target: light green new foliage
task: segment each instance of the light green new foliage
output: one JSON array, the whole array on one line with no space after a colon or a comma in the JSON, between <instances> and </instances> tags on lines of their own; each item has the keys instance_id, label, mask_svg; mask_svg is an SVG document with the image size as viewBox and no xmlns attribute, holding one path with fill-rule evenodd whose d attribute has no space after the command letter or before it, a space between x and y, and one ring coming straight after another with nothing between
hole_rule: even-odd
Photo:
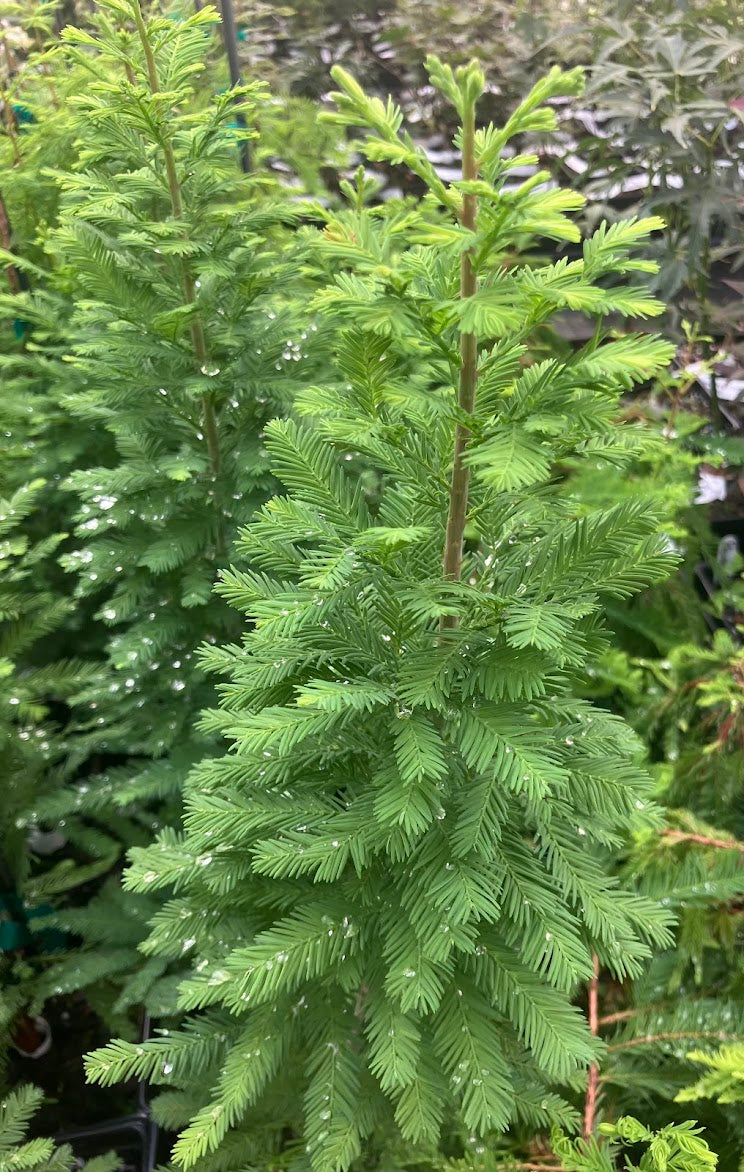
<instances>
[{"instance_id":1,"label":"light green new foliage","mask_svg":"<svg viewBox=\"0 0 744 1172\"><path fill-rule=\"evenodd\" d=\"M718 1158L701 1136L702 1128L696 1127L693 1121L669 1124L653 1132L632 1116L622 1116L613 1124L600 1124L601 1138L579 1139L573 1140L556 1130L552 1137L553 1153L564 1172L614 1172L622 1154L627 1172L715 1172ZM432 1172L502 1172L510 1167L519 1168L519 1164L510 1165L503 1153L477 1152L462 1160L446 1159L431 1164ZM636 1158L641 1150L637 1163L629 1158L628 1148Z\"/></svg>"},{"instance_id":2,"label":"light green new foliage","mask_svg":"<svg viewBox=\"0 0 744 1172\"><path fill-rule=\"evenodd\" d=\"M607 1140L570 1140L556 1133L553 1138L554 1150L565 1172L614 1172L621 1151L624 1157L624 1166L630 1172L636 1169L640 1172L715 1172L717 1157L701 1136L702 1129L695 1126L694 1121L670 1124L654 1132L632 1117L624 1115L614 1123L600 1124L599 1131ZM642 1152L636 1163L628 1156L627 1147L635 1156L641 1148Z\"/></svg>"},{"instance_id":3,"label":"light green new foliage","mask_svg":"<svg viewBox=\"0 0 744 1172\"><path fill-rule=\"evenodd\" d=\"M721 1047L717 1053L693 1052L688 1056L708 1068L697 1082L677 1095L677 1101L686 1102L706 1098L714 1098L721 1103L728 1104L744 1102L744 1044L739 1042Z\"/></svg>"},{"instance_id":4,"label":"light green new foliage","mask_svg":"<svg viewBox=\"0 0 744 1172\"><path fill-rule=\"evenodd\" d=\"M173 1153L183 1167L241 1167L273 1148L294 1170L389 1169L400 1137L429 1158L444 1126L483 1138L524 1121L532 1130L576 1125L575 1112L550 1088L580 1075L600 1049L572 998L592 972L592 954L619 979L639 973L652 948L670 942L667 912L620 887L608 872L611 853L629 831L658 823L636 738L621 720L573 696L573 675L603 649L602 600L628 596L668 573L672 560L652 508L640 498L579 515L555 489L561 461L633 460L643 435L615 421L619 394L666 364L671 349L657 338L616 338L601 322L603 314L653 315L662 307L625 278L650 266L630 255L661 224L654 219L599 228L576 257L547 264L526 254L533 243L579 241L567 212L580 206L576 195L532 182L504 190L517 156L503 151L523 131L553 126L548 100L581 90L581 74L552 71L502 129L475 130L475 104L485 82L477 65L453 73L432 58L430 76L461 113L465 180L447 186L401 128L399 111L367 96L344 71L336 71L338 119L366 130L366 155L409 166L429 188L422 205L390 213L357 206L331 217L315 249L336 274L315 304L340 329L335 367L298 398L299 420L273 421L265 431L272 467L284 486L241 534L241 565L224 573L220 592L250 623L240 642L204 649L204 665L226 676L219 707L202 721L231 740L231 751L194 769L188 785L184 834L163 833L153 847L133 852L127 887L164 895L144 951L157 957L192 949L193 973L181 986L184 1028L139 1047L117 1041L88 1057L89 1076L107 1084L134 1074L176 1088L155 1107L173 1123L192 1116ZM599 319L592 342L564 361L530 362L534 331L563 308L577 308ZM377 476L357 477L356 457Z\"/></svg>"}]
</instances>

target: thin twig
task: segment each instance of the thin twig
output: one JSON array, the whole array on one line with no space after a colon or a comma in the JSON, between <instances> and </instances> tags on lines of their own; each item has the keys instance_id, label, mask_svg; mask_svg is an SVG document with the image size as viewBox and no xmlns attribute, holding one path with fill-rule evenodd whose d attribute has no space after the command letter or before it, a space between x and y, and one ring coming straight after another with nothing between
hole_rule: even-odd
<instances>
[{"instance_id":1,"label":"thin twig","mask_svg":"<svg viewBox=\"0 0 744 1172\"><path fill-rule=\"evenodd\" d=\"M687 842L717 849L734 850L744 854L744 844L735 840L720 839L690 832L686 832L670 828L662 832L662 837L677 843Z\"/></svg>"},{"instance_id":2,"label":"thin twig","mask_svg":"<svg viewBox=\"0 0 744 1172\"><path fill-rule=\"evenodd\" d=\"M0 193L0 243L7 253L12 252L12 232L6 206L3 198ZM15 295L21 292L21 283L18 271L15 265L7 263L6 270L11 291Z\"/></svg>"},{"instance_id":3,"label":"thin twig","mask_svg":"<svg viewBox=\"0 0 744 1172\"><path fill-rule=\"evenodd\" d=\"M672 1041L690 1039L712 1038L722 1042L735 1040L735 1035L729 1035L722 1032L700 1031L682 1031L678 1032L669 1032L652 1035L648 1034L620 1042L608 1045L607 1052L614 1052L642 1045L648 1045L666 1041Z\"/></svg>"},{"instance_id":4,"label":"thin twig","mask_svg":"<svg viewBox=\"0 0 744 1172\"><path fill-rule=\"evenodd\" d=\"M613 1024L630 1019L647 1010L643 1009L627 1009L625 1010L616 1012L599 1018L598 1025L601 1027Z\"/></svg>"},{"instance_id":5,"label":"thin twig","mask_svg":"<svg viewBox=\"0 0 744 1172\"><path fill-rule=\"evenodd\" d=\"M599 1081L599 1069L597 1063L592 1063L589 1069L585 1102L583 1135L585 1139L589 1139L594 1132ZM597 953L592 956L593 974L588 990L588 1003L589 1027L592 1035L596 1036L599 1031L598 998L599 978L599 963Z\"/></svg>"},{"instance_id":6,"label":"thin twig","mask_svg":"<svg viewBox=\"0 0 744 1172\"><path fill-rule=\"evenodd\" d=\"M467 516L470 470L465 461L465 454L470 432L464 422L458 422L455 431L454 456L442 573L446 581L459 581L462 569L464 536ZM469 416L473 413L475 402L478 348L477 337L474 333L463 333L461 337L461 363L459 383L458 404L462 412ZM476 180L478 171L475 147L475 102L469 102L464 110L462 136L462 170L464 181ZM469 249L462 253L460 277L460 298L465 299L473 296L478 289L473 250ZM477 196L467 192L463 197L461 221L465 229L475 232L477 212ZM456 615L443 615L440 622L440 630L457 628Z\"/></svg>"}]
</instances>

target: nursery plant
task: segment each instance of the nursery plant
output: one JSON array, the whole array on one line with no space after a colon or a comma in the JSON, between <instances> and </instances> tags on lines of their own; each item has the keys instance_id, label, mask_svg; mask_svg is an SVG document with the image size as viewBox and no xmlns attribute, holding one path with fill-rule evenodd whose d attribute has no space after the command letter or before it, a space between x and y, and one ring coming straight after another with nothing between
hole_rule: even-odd
<instances>
[{"instance_id":1,"label":"nursery plant","mask_svg":"<svg viewBox=\"0 0 744 1172\"><path fill-rule=\"evenodd\" d=\"M45 909L40 904L42 893L34 889L27 826L28 807L60 778L64 744L56 732L49 699L52 694L61 703L82 684L86 668L73 660L56 660L38 652L70 615L71 602L54 583L54 555L65 534L51 534L33 541L32 517L38 508L43 481L33 481L0 501L0 780L0 1038L4 1044L14 1031L17 1016L26 1006L22 954L43 942L45 936L39 930ZM65 889L92 877L88 868L77 869L70 860L63 870L52 868L47 877L47 891Z\"/></svg>"},{"instance_id":2,"label":"nursery plant","mask_svg":"<svg viewBox=\"0 0 744 1172\"><path fill-rule=\"evenodd\" d=\"M181 784L190 765L212 748L209 736L194 728L195 716L214 694L193 656L201 639L225 640L239 631L239 619L211 590L219 566L227 560L236 531L268 494L273 483L261 434L265 420L288 409L297 386L313 379L311 340L320 348L315 322L298 312L304 285L292 239L301 206L259 171L248 179L239 170L239 143L253 128L268 100L260 85L211 95L200 80L216 15L210 8L184 19L144 14L137 3L104 3L85 29L66 29L53 68L83 80L69 100L75 142L73 161L53 173L59 197L56 221L41 233L44 263L22 260L30 287L5 297L1 310L27 324L5 359L19 402L41 410L34 459L49 474L51 512L66 534L55 584L68 603L61 641L85 659L86 671L66 695L53 690L60 771L37 786L24 821L64 830L63 864L74 856L108 874L125 847L147 844L161 821L179 821ZM143 963L135 948L153 908L147 900L123 899L109 882L59 916L72 948L44 963L24 991L37 1012L45 997L85 988L97 1009L123 1030L122 1013L152 992L153 1008L164 1009L166 963ZM36 862L35 887L54 895L44 864Z\"/></svg>"},{"instance_id":3,"label":"nursery plant","mask_svg":"<svg viewBox=\"0 0 744 1172\"><path fill-rule=\"evenodd\" d=\"M740 801L741 755L741 658L736 626L740 616L740 561L724 541L717 559L715 541L705 525L705 508L691 506L695 454L707 441L699 432L700 418L679 410L673 400L671 411L661 410L659 423L664 445L621 473L606 467L576 469L564 488L586 507L651 491L667 517L664 525L685 557L672 579L610 609L614 645L588 669L582 692L627 717L646 744L657 800L666 807L666 824L637 835L630 850L623 845L616 860L624 881L675 911L677 922L673 947L657 951L640 978L620 984L603 970L589 988L596 1007L596 1029L607 1046L590 1079L593 1089L585 1098L585 1121L632 1111L645 1121L682 1122L686 1109L677 1103L695 1100L695 1112L722 1168L738 1168L744 1146L739 1119L724 1096L700 1095L689 1089L697 1076L696 1059L714 1065L719 1048L731 1068L744 1027L741 998L742 858ZM704 555L720 587L708 606L701 605L694 569ZM661 409L657 393L625 405L635 415ZM703 620L717 627L712 635Z\"/></svg>"},{"instance_id":4,"label":"nursery plant","mask_svg":"<svg viewBox=\"0 0 744 1172\"><path fill-rule=\"evenodd\" d=\"M97 600L97 618L109 629L110 695L91 698L90 736L81 740L81 755L103 734L107 752L159 757L184 734L201 676L188 670L193 646L210 626L202 608L209 603L215 560L224 557L237 524L268 490L268 471L259 436L263 420L286 403L295 371L303 359L300 339L287 338L288 310L268 297L286 276L267 237L293 215L286 205L271 208L247 188L237 166L238 130L230 128L237 95L223 94L199 111L194 79L215 14L206 9L182 22L156 16L146 23L138 6L103 8L117 17L113 35L105 21L99 36L73 29L65 30L66 55L83 67L90 61L90 83L78 98L80 166L57 177L64 194L59 223L47 246L69 287L72 304L69 361L77 382L64 404L77 424L94 428L106 461L74 471L64 485L75 495L78 548L66 553L63 564L75 576L77 597ZM252 122L261 94L250 86L238 96ZM225 621L220 606L211 608L216 626ZM147 722L139 713L149 705Z\"/></svg>"},{"instance_id":5,"label":"nursery plant","mask_svg":"<svg viewBox=\"0 0 744 1172\"><path fill-rule=\"evenodd\" d=\"M724 629L718 630L709 645L679 644L660 660L635 659L641 698L631 716L651 747L660 798L668 808L667 824L661 831L640 836L624 867L627 875L634 875L641 891L674 908L679 921L674 948L656 957L642 980L627 992L627 1005L612 987L600 992L607 1020L605 1035L612 1058L604 1071L605 1091L626 1104L631 1099L698 1101L695 1107L724 1166L736 1167L744 1147L740 1117L729 1106L731 1094L714 1095L715 1081L695 1083L695 1059L716 1066L715 1051L721 1049L722 1074L740 1052L744 1026L740 946L743 923L744 867L740 800L741 756L741 650ZM662 1109L669 1115L680 1111L666 1104Z\"/></svg>"},{"instance_id":6,"label":"nursery plant","mask_svg":"<svg viewBox=\"0 0 744 1172\"><path fill-rule=\"evenodd\" d=\"M33 805L63 786L69 774L69 751L78 730L72 713L81 690L101 683L100 643L89 636L91 614L77 605L57 559L70 536L73 508L59 484L65 475L91 458L89 436L71 421L61 404L74 383L62 358L69 344L69 299L51 275L43 247L44 235L56 215L59 194L47 168L73 158L74 123L62 99L80 76L54 67L39 55L49 31L52 8L30 12L12 4L2 37L9 43L3 57L6 119L0 139L0 191L6 195L0 290L0 379L2 383L0 473L1 520L0 561L0 636L3 676L0 686L0 869L2 873L0 921L0 1047L27 1031L43 1000L35 980L49 967L64 938L47 923L54 902L80 898L80 889L111 868L119 853L119 845L91 835L83 847L74 828L36 821Z\"/></svg>"},{"instance_id":7,"label":"nursery plant","mask_svg":"<svg viewBox=\"0 0 744 1172\"><path fill-rule=\"evenodd\" d=\"M187 780L185 830L164 829L152 847L132 850L127 889L164 895L143 950L147 956L193 956L192 974L180 985L184 1025L140 1046L117 1041L89 1056L89 1076L106 1084L135 1075L167 1088L154 1109L172 1125L192 1119L175 1145L175 1162L188 1168L218 1148L220 1168L281 1156L292 1169L392 1168L400 1142L431 1158L444 1129L484 1145L507 1127L576 1126L577 1114L555 1086L584 1073L602 1049L574 1000L600 964L620 981L640 973L652 949L671 944L669 912L619 883L608 871L613 853L630 832L660 825L636 737L619 718L576 697L577 673L606 646L602 600L628 596L667 575L675 560L652 507L641 498L585 514L558 492L562 460L631 462L644 442L643 432L616 421L619 394L665 367L672 348L657 337L618 334L604 325L605 315L652 317L663 307L626 276L655 270L632 251L663 225L656 219L600 226L575 260L529 257L533 244L577 242L578 195L545 185L545 173L508 190L510 170L525 158L504 151L527 132L555 127L550 100L581 91L582 73L552 70L501 128L476 126L476 106L486 80L476 64L453 71L432 57L428 73L461 119L462 179L447 186L403 129L396 105L371 98L339 68L336 121L364 130L363 153L411 169L429 189L423 203L390 213L365 209L361 195L328 221L314 248L334 274L314 305L339 332L334 363L296 400L297 418L269 423L265 440L274 473L284 486L240 533L241 564L223 573L219 593L248 619L248 629L227 645L206 644L201 662L226 676L220 706L203 717L201 730L230 738L231 751L200 764ZM593 340L565 360L531 361L530 341L563 307L596 319Z\"/></svg>"}]
</instances>

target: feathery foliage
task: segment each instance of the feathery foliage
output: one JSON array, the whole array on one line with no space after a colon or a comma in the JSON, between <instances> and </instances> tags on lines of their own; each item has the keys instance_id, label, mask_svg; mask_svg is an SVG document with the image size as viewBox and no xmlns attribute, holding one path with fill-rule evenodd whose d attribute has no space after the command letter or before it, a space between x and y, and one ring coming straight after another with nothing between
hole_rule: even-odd
<instances>
[{"instance_id":1,"label":"feathery foliage","mask_svg":"<svg viewBox=\"0 0 744 1172\"><path fill-rule=\"evenodd\" d=\"M152 926L145 952L168 956L188 929L195 962L179 1001L192 1014L184 1030L136 1048L118 1041L89 1057L89 1077L108 1083L135 1074L182 1088L201 1101L175 1147L175 1161L188 1168L225 1142L245 1159L239 1138L282 1118L295 1127L298 1095L305 1118L293 1168L349 1169L364 1150L385 1165L387 1137L401 1136L422 1151L435 1151L445 1117L483 1137L518 1120L565 1124L572 1112L549 1087L585 1069L599 1049L571 997L592 972L593 953L620 979L640 972L651 946L670 943L668 913L622 887L607 874L608 853L630 830L658 823L635 737L621 720L574 697L574 674L603 648L602 599L624 598L667 574L673 561L653 510L642 499L578 516L555 489L563 459L631 461L640 437L614 421L619 392L667 363L670 348L654 337L630 344L599 326L592 342L568 361L530 362L529 343L538 327L565 306L592 314L654 315L662 307L625 276L651 267L631 255L659 221L604 225L584 243L580 260L513 260L541 237L574 242L577 196L530 182L515 192L503 190L511 162L501 151L515 135L555 124L549 100L579 90L581 74L554 71L532 91L501 130L475 128L475 106L485 81L476 65L457 72L431 58L430 77L461 115L464 179L447 186L401 127L398 109L370 98L340 69L337 120L367 130L362 150L413 170L430 190L422 206L386 215L357 206L330 217L316 248L336 274L315 304L341 331L335 369L297 399L301 420L273 421L265 430L272 468L284 487L240 534L241 565L224 572L220 592L251 624L240 641L203 650L204 665L227 676L220 707L204 715L202 729L229 737L233 751L197 766L188 782L184 833L163 832L153 847L132 852L128 889L173 892ZM351 466L357 458L376 471L372 488Z\"/></svg>"},{"instance_id":2,"label":"feathery foliage","mask_svg":"<svg viewBox=\"0 0 744 1172\"><path fill-rule=\"evenodd\" d=\"M686 557L673 580L612 607L613 646L588 669L582 691L627 717L646 744L657 800L666 807L666 824L637 833L630 851L625 843L616 857L617 875L644 896L672 910L677 921L672 947L657 949L639 977L620 983L603 967L590 985L589 999L596 995L596 1030L605 1047L586 1089L574 1079L572 1091L584 1101L585 1135L593 1133L598 1123L632 1113L658 1127L685 1120L678 1103L689 1098L723 1169L737 1169L744 1149L740 1113L723 1098L687 1092L696 1076L695 1059L715 1062L718 1052L735 1054L744 1033L741 991L742 870L741 779L741 653L735 637L740 591L740 560L715 561L715 544L704 525L704 510L690 508L696 460L690 449L699 445L700 418L674 412L672 431L664 418L664 458L651 454L623 474L608 467L576 470L565 484L570 497L586 509L637 497L650 489L665 513L664 525ZM706 615L695 592L695 568L703 554L709 560L720 587ZM721 624L711 639L702 618ZM659 409L659 394L650 395L648 413ZM645 406L637 400L627 409L636 416ZM528 1136L519 1151L530 1150Z\"/></svg>"},{"instance_id":3,"label":"feathery foliage","mask_svg":"<svg viewBox=\"0 0 744 1172\"><path fill-rule=\"evenodd\" d=\"M568 1172L608 1172L615 1167L618 1154L628 1148L636 1154L639 1146L643 1145L642 1153L636 1164L626 1155L625 1168L652 1172L702 1172L716 1169L717 1159L700 1134L701 1130L692 1120L666 1126L655 1131L651 1130L632 1117L624 1115L615 1124L602 1124L600 1130L609 1142L585 1141L571 1141L563 1137L555 1137L554 1146L562 1167Z\"/></svg>"},{"instance_id":4,"label":"feathery foliage","mask_svg":"<svg viewBox=\"0 0 744 1172\"><path fill-rule=\"evenodd\" d=\"M689 1101L704 1098L715 1097L721 1103L735 1103L744 1101L744 1045L740 1043L721 1047L715 1055L698 1052L690 1053L690 1058L709 1068L694 1085L679 1093L677 1097L678 1101Z\"/></svg>"},{"instance_id":5,"label":"feathery foliage","mask_svg":"<svg viewBox=\"0 0 744 1172\"><path fill-rule=\"evenodd\" d=\"M75 149L53 172L57 220L38 235L43 261L22 258L29 286L3 298L0 313L26 325L4 358L18 415L8 476L12 487L30 459L47 474L45 506L69 536L55 554L65 571L53 574L65 622L63 643L79 655L60 678L45 662L43 683L58 718L49 753L61 767L34 783L26 770L26 822L65 826L67 856L50 868L36 867L24 890L25 899L46 903L80 879L98 879L110 872L125 847L147 845L155 827L180 817L180 788L190 766L208 751L209 737L194 728L196 713L213 698L213 687L194 660L199 641L234 638L240 621L212 592L218 566L225 563L238 528L265 498L273 485L261 432L267 419L288 409L300 380L312 381L317 326L298 307L306 291L293 242L300 207L260 171L247 179L239 169L239 144L254 128L269 99L259 85L205 97L201 77L217 17L209 8L179 21L117 2L101 4L85 28L66 28L60 45L46 57L53 79L66 73L78 82L68 100ZM77 945L56 959L26 991L36 1007L50 993L85 988L98 1009L109 1005L117 1029L123 1029L121 1013L152 991L154 1008L163 1009L163 963L142 961L136 947L153 907L130 896L125 910L111 883L59 921ZM119 944L98 929L107 915L122 928ZM55 611L43 598L30 604L49 625Z\"/></svg>"}]
</instances>

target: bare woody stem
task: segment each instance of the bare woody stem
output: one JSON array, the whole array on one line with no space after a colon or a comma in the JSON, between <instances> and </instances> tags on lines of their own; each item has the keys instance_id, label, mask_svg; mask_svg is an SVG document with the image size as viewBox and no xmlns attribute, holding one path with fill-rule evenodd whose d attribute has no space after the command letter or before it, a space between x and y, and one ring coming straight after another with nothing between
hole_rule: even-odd
<instances>
[{"instance_id":1,"label":"bare woody stem","mask_svg":"<svg viewBox=\"0 0 744 1172\"><path fill-rule=\"evenodd\" d=\"M639 1046L657 1044L663 1042L684 1040L713 1039L721 1042L736 1041L736 1035L719 1031L715 1032L703 1031L679 1031L642 1035L607 1046L607 1052L617 1052Z\"/></svg>"},{"instance_id":2,"label":"bare woody stem","mask_svg":"<svg viewBox=\"0 0 744 1172\"><path fill-rule=\"evenodd\" d=\"M2 42L3 54L5 61L9 83L18 69L15 57L10 48L7 38L3 35Z\"/></svg>"},{"instance_id":3,"label":"bare woody stem","mask_svg":"<svg viewBox=\"0 0 744 1172\"><path fill-rule=\"evenodd\" d=\"M220 451L214 399L213 393L209 392L202 397L203 409L203 423L212 473L216 477L220 471ZM175 220L181 220L183 216L183 203L175 156L170 136L166 132L161 139L172 211ZM140 6L139 0L135 0L132 5L136 27L145 57L149 85L153 94L161 92L157 67ZM195 313L191 318L190 329L193 351L199 371L205 373L208 366L208 355L203 323ZM184 259L181 264L182 291L186 305L194 306L196 302L196 291L195 280L188 261Z\"/></svg>"},{"instance_id":4,"label":"bare woody stem","mask_svg":"<svg viewBox=\"0 0 744 1172\"><path fill-rule=\"evenodd\" d=\"M645 1007L628 1009L603 1016L597 1021L600 1028L620 1022L630 1020L635 1017L646 1011Z\"/></svg>"},{"instance_id":5,"label":"bare woody stem","mask_svg":"<svg viewBox=\"0 0 744 1172\"><path fill-rule=\"evenodd\" d=\"M10 254L12 247L12 232L6 206L2 195L0 192L0 244L6 252ZM6 271L11 291L15 296L21 292L21 284L18 271L13 263L7 263Z\"/></svg>"},{"instance_id":6,"label":"bare woody stem","mask_svg":"<svg viewBox=\"0 0 744 1172\"><path fill-rule=\"evenodd\" d=\"M692 843L706 847L725 850L733 850L744 854L744 843L733 840L719 839L702 835L669 828L664 831L662 835L664 839L678 843Z\"/></svg>"},{"instance_id":7,"label":"bare woody stem","mask_svg":"<svg viewBox=\"0 0 744 1172\"><path fill-rule=\"evenodd\" d=\"M466 446L471 432L463 422L457 422L455 433L453 466L443 563L443 574L446 581L459 581L462 570L464 536L468 505L470 471L465 461ZM464 332L461 337L461 362L458 395L458 405L462 412L472 416L475 404L477 372L477 335ZM462 140L462 172L464 180L475 180L477 176L477 163L475 149L475 102L468 102L463 117ZM460 275L460 298L465 299L474 295L478 288L473 249L462 253ZM461 220L463 227L471 231L475 231L477 212L477 196L471 193L464 193ZM441 616L440 630L457 628L457 618L453 615Z\"/></svg>"},{"instance_id":8,"label":"bare woody stem","mask_svg":"<svg viewBox=\"0 0 744 1172\"><path fill-rule=\"evenodd\" d=\"M24 161L19 147L17 118L8 92L4 87L0 87L0 100L3 112L2 119L12 150L15 165L19 165ZM3 37L2 43L7 59L9 52L6 41Z\"/></svg>"},{"instance_id":9,"label":"bare woody stem","mask_svg":"<svg viewBox=\"0 0 744 1172\"><path fill-rule=\"evenodd\" d=\"M589 1139L594 1132L599 1082L599 1069L597 1063L592 1063L589 1069L585 1101L583 1131L584 1138ZM595 953L592 958L593 968L593 975L589 984L588 995L588 1004L589 1026L592 1035L596 1036L599 1032L598 997L599 983L599 963L598 958Z\"/></svg>"}]
</instances>

